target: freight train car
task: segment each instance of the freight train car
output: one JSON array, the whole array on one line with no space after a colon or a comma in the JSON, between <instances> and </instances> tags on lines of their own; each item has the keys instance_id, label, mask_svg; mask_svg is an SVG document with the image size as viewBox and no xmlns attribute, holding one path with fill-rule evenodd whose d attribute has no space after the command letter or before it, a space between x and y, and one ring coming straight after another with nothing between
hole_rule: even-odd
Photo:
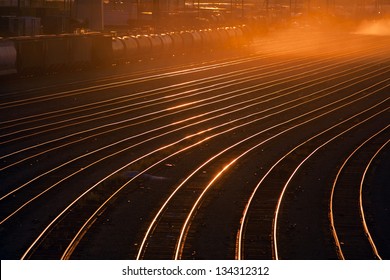
<instances>
[{"instance_id":1,"label":"freight train car","mask_svg":"<svg viewBox=\"0 0 390 280\"><path fill-rule=\"evenodd\" d=\"M93 66L110 65L154 58L170 55L179 55L203 52L225 48L234 48L247 44L250 40L250 29L245 26L223 28L174 32L170 33L119 37L100 33L69 34L57 35L29 36L0 39L0 75L19 74L30 74L55 72L72 69L81 69Z\"/></svg>"}]
</instances>

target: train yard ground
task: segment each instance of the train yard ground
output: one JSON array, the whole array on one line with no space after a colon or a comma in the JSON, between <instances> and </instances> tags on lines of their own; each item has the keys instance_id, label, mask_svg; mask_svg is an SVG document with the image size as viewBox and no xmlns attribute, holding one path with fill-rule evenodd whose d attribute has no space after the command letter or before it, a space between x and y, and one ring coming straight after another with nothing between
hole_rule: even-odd
<instances>
[{"instance_id":1,"label":"train yard ground","mask_svg":"<svg viewBox=\"0 0 390 280\"><path fill-rule=\"evenodd\" d=\"M163 58L86 71L4 79L0 90L0 258L5 259L203 259L267 259L327 260L332 259L390 259L390 159L390 36L338 31L326 31L307 27L272 33L256 39L246 48Z\"/></svg>"}]
</instances>

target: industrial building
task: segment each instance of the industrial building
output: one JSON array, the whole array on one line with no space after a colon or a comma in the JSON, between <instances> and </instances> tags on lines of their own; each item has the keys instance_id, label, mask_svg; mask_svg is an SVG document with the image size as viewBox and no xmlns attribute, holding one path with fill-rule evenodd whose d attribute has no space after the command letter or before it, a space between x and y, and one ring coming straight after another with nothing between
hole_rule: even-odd
<instances>
[{"instance_id":1,"label":"industrial building","mask_svg":"<svg viewBox=\"0 0 390 280\"><path fill-rule=\"evenodd\" d=\"M387 13L390 4L390 0L360 0L356 1L344 0L201 0L104 0L100 1L94 0L0 0L0 37L14 36L67 33L85 29L95 31L142 28L157 29L182 29L188 27L206 27L218 23L243 21L251 17L282 17L311 12L334 13L356 16L362 14L366 16Z\"/></svg>"}]
</instances>

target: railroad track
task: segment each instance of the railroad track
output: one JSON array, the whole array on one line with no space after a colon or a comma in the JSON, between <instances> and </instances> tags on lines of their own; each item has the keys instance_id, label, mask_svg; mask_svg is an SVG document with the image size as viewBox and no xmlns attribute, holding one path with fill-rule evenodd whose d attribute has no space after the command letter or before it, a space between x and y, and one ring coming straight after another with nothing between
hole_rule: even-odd
<instances>
[{"instance_id":1,"label":"railroad track","mask_svg":"<svg viewBox=\"0 0 390 280\"><path fill-rule=\"evenodd\" d=\"M346 156L347 152L379 133L381 141L362 152L367 159L388 140L389 99L389 66L388 37L373 42L361 36L349 35L350 42L363 43L362 47L341 51L334 48L339 42L340 37L327 34L320 52L306 53L308 46L295 40L290 51L284 48L293 38L265 40L254 46L253 54L217 61L165 69L109 77L80 89L71 88L81 84L77 81L66 85L72 89L57 90L51 86L25 92L21 100L17 99L18 90L5 95L6 100L0 109L6 117L1 122L1 167L3 184L0 201L2 258L68 259L72 258L201 259L341 258L347 249L337 241L341 235L347 236L353 231L334 218L345 209L334 210L328 206L342 197L331 195L328 178L322 179L310 196L307 185L318 179L311 172L321 170L322 154L328 155L334 146L338 147L337 160L329 161L324 169L335 178L335 169ZM341 187L339 179L334 182L334 195ZM308 236L308 245L302 244L302 236ZM354 258L367 258L352 251ZM293 204L301 198L301 204Z\"/></svg>"},{"instance_id":2,"label":"railroad track","mask_svg":"<svg viewBox=\"0 0 390 280\"><path fill-rule=\"evenodd\" d=\"M357 147L347 158L343 163L338 172L332 188L332 193L330 207L330 214L334 238L338 248L339 258L344 259L382 259L380 252L385 249L378 250L375 239L370 232L369 226L366 221L366 216L364 204L365 197L364 192L365 179L367 172L376 156L389 144L389 128L388 126L374 134Z\"/></svg>"}]
</instances>

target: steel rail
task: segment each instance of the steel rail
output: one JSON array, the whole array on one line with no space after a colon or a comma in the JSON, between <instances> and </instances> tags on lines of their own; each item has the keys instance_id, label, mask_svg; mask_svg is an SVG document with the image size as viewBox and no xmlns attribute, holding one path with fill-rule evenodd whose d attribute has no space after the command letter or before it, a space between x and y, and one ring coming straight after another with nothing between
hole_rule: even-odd
<instances>
[{"instance_id":1,"label":"steel rail","mask_svg":"<svg viewBox=\"0 0 390 280\"><path fill-rule=\"evenodd\" d=\"M328 140L319 146L315 149L302 161L299 164L294 170L285 184L283 188L280 196L278 200L277 206L275 211L274 220L272 228L273 243L274 255L275 259L280 259L278 251L277 234L278 219L280 211L280 209L286 190L292 179L305 162L321 149L336 139L347 133L351 131L355 128L371 119L376 116L380 114L389 110L389 107L380 112L373 115L362 121L360 121L356 124L352 126ZM388 98L384 100L388 100ZM388 86L384 87L387 88ZM390 127L390 124L389 126L386 127Z\"/></svg>"},{"instance_id":2,"label":"steel rail","mask_svg":"<svg viewBox=\"0 0 390 280\"><path fill-rule=\"evenodd\" d=\"M191 147L187 147L174 153L162 159L140 172L134 177L130 180L124 185L123 185L110 197L102 204L80 229L76 235L73 239L63 255L62 258L69 259L74 250L85 233L85 230L90 228L90 223L95 221L96 215L101 212L108 202L131 182L152 168L161 163L174 156L179 153L187 150ZM266 129L266 130L251 136L249 138L255 137L262 133L271 129L271 128ZM282 124L290 122L294 119L281 123L273 127L284 125ZM248 140L248 138L237 143L233 145L236 146L243 142ZM205 139L199 142L190 146L196 146L201 143L203 143ZM192 174L194 174L202 168L198 167ZM206 138L207 141L210 138L217 136L214 135ZM153 228L154 226L150 224L149 228ZM179 240L183 241L183 236ZM177 250L175 258L178 256ZM141 244L145 244L144 240ZM152 220L157 220L156 217ZM159 211L160 214L163 211ZM329 104L325 107L330 106ZM352 101L352 103L356 101ZM166 203L163 204L166 205ZM137 255L140 256L140 254Z\"/></svg>"},{"instance_id":3,"label":"steel rail","mask_svg":"<svg viewBox=\"0 0 390 280\"><path fill-rule=\"evenodd\" d=\"M0 159L4 159L10 156L18 154L26 151L32 149L58 141L75 136L80 135L87 132L96 130L101 128L119 124L123 122L118 122L111 124L102 126L88 130L72 134L42 143L28 147L29 148L20 149L16 151L0 157ZM52 151L56 149L64 147L68 145L73 144L77 142L84 141L89 138L104 134L105 133L112 132L115 130L121 129L124 127L119 127L119 128L96 134L91 135L88 137L67 143L50 149L43 152L40 152L34 155L26 157L13 163L7 165L0 168L0 172L8 168L37 156L41 155L47 152ZM162 117L168 116L176 113L169 113L169 114L161 116ZM236 94L233 98L237 96L237 91L233 91L232 93ZM135 119L131 119L124 122L131 122ZM199 108L198 106L194 106L190 109ZM157 118L152 118L147 121L155 120ZM221 99L218 101L223 101L227 99ZM138 123L134 123L130 126L136 125ZM178 112L186 111L187 109L182 110ZM352 67L351 70L356 68L358 67ZM210 103L204 105L206 106L210 104ZM258 86L264 86L263 84ZM307 72L303 74L308 74ZM318 70L322 68L316 69Z\"/></svg>"},{"instance_id":4,"label":"steel rail","mask_svg":"<svg viewBox=\"0 0 390 280\"><path fill-rule=\"evenodd\" d=\"M334 239L336 247L337 247L337 251L339 258L345 260L345 256L344 256L341 243L338 236L337 231L334 220L334 212L333 205L335 190L341 174L347 164L356 153L366 145L373 139L378 135L388 128L390 125L389 125L372 135L358 146L357 148L352 151L342 164L339 169L333 182L331 191L329 207L329 217L331 225L332 235ZM378 153L378 150L370 161L366 167L364 172L362 178L359 188L360 188L359 195L359 203L360 207L359 207L361 215L363 227L365 231L365 234L372 248L373 252L377 257L378 259L382 259L379 254L377 250L374 242L369 231L364 217L364 213L362 203L362 193L363 183L365 176L367 170L373 159ZM384 145L380 148L382 148L386 145Z\"/></svg>"},{"instance_id":5,"label":"steel rail","mask_svg":"<svg viewBox=\"0 0 390 280\"><path fill-rule=\"evenodd\" d=\"M362 219L362 223L366 233L367 237L374 252L378 259L382 260L382 258L378 250L371 233L369 229L366 221L366 217L363 205L363 192L364 182L368 171L371 165L374 160L378 155L390 142L390 140L386 140L388 141L382 145L373 156L370 160L365 169L361 180L359 192L359 204L360 212Z\"/></svg>"},{"instance_id":6,"label":"steel rail","mask_svg":"<svg viewBox=\"0 0 390 280\"><path fill-rule=\"evenodd\" d=\"M63 178L59 181L39 194L35 196L31 199L24 203L15 210L0 222L2 224L23 208L45 193L52 189L59 184L90 167L106 159L117 155L125 151L160 137L180 130L195 125L193 123L162 134L137 143L104 157L100 158L96 161L83 167L77 171ZM93 151L86 154L82 156L67 162L67 163L60 165L49 171L42 174L1 197L0 201L20 190L29 184L38 179L50 173L63 167L68 164L73 162L77 159L90 155L97 151ZM223 124L223 126L229 124L260 114L290 103L305 99L313 95L314 96L319 92L314 92L316 93L309 94L297 99L291 100L291 101L268 108L267 109ZM378 72L381 73L382 69L378 69L371 73L367 73L361 76L355 76L352 80L364 81L368 79L364 79L362 78L368 75L371 79L374 72ZM253 100L250 100L250 105L245 106L233 111L231 110L224 114L223 115L229 114L235 111L245 110L246 109L264 102L265 101L261 101L257 103L253 103ZM298 85L300 89L291 90L287 88L282 91L287 91L287 94L291 94L306 87L308 88L314 86L312 85L302 87L303 83L302 85ZM220 115L200 121L204 122L214 118L218 118L222 116ZM335 88L347 82L342 82L342 83L334 85L329 88ZM209 131L214 130L212 129L223 127L220 125L213 128L209 128ZM337 76L340 77L340 73L336 73ZM354 72L348 71L349 75ZM110 145L103 148L113 147ZM178 123L173 123L170 125L174 125ZM235 104L240 106L243 104ZM226 107L223 109L231 109ZM133 139L137 136L132 136ZM281 97L280 95L275 98ZM186 136L189 138L192 136ZM326 94L329 95L330 93Z\"/></svg>"},{"instance_id":7,"label":"steel rail","mask_svg":"<svg viewBox=\"0 0 390 280\"><path fill-rule=\"evenodd\" d=\"M140 244L144 244L142 245L140 250L144 247L146 242L145 239L149 235L151 234L151 230L156 226L153 224L151 224L146 234L145 233L144 241ZM163 204L163 206L158 212L158 213L153 220L154 222L158 220L158 216L162 213L167 204L168 200L167 202ZM193 176L197 171L201 170L204 166L205 165L202 165L196 169L190 176ZM225 150L218 154L218 156L222 154L224 152L228 150L229 150L229 148ZM141 253L138 253L138 259L141 255ZM188 181L189 178L187 178L184 182L184 183ZM204 163L207 164L211 161L208 161ZM236 143L234 146L235 146L241 143ZM178 186L181 187L183 183ZM254 135L257 136L257 135L258 134ZM215 157L211 158L214 159L214 158ZM171 199L171 198L172 197L168 198ZM178 254L175 255L178 256ZM250 138L253 136L249 137ZM247 140L249 139L244 139ZM354 100L353 102L355 102ZM327 106L329 106L328 104ZM231 146L230 148L232 148ZM176 190L175 191L176 193Z\"/></svg>"}]
</instances>

